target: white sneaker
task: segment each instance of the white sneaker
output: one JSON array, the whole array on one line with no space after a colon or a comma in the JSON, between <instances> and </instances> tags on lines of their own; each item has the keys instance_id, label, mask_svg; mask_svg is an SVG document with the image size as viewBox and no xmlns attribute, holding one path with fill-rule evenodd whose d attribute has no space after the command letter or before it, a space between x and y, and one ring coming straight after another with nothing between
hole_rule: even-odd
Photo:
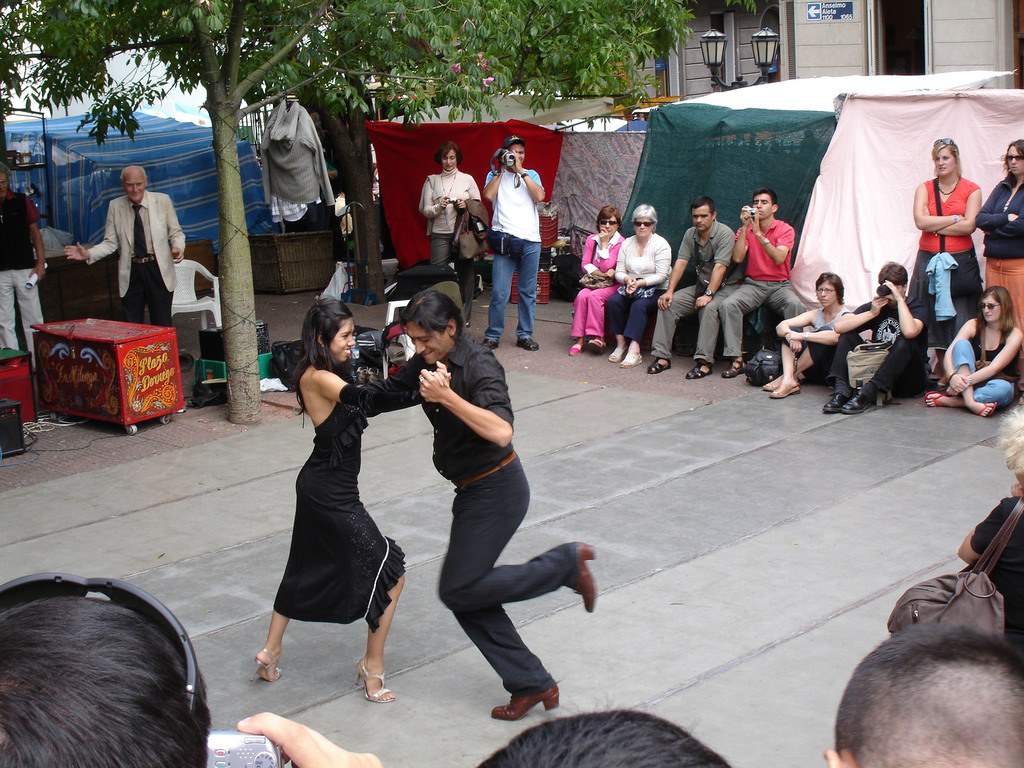
<instances>
[{"instance_id":1,"label":"white sneaker","mask_svg":"<svg viewBox=\"0 0 1024 768\"><path fill-rule=\"evenodd\" d=\"M626 352L626 348L616 347L612 353L608 357L609 362L616 363L621 363L625 356Z\"/></svg>"}]
</instances>

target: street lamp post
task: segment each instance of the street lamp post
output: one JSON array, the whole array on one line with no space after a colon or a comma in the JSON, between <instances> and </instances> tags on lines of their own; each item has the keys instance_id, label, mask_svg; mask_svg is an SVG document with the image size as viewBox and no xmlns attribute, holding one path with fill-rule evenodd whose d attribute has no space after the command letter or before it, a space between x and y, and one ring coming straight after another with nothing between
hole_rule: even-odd
<instances>
[{"instance_id":1,"label":"street lamp post","mask_svg":"<svg viewBox=\"0 0 1024 768\"><path fill-rule=\"evenodd\" d=\"M726 91L751 85L743 80L742 74L738 75L736 80L731 83L724 82L721 77L725 52L728 42L727 36L716 30L710 30L700 37L700 48L703 61L710 71L712 82L719 90ZM774 62L778 51L779 35L769 28L765 28L751 35L751 43L755 65L761 70L761 75L752 85L757 85L767 82L769 75L768 71Z\"/></svg>"}]
</instances>

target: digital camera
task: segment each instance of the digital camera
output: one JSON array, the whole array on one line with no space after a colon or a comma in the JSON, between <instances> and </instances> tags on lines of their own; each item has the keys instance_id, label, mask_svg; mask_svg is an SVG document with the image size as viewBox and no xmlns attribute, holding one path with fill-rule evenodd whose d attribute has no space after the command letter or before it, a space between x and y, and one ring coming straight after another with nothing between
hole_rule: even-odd
<instances>
[{"instance_id":1,"label":"digital camera","mask_svg":"<svg viewBox=\"0 0 1024 768\"><path fill-rule=\"evenodd\" d=\"M279 749L271 740L264 736L228 730L214 730L209 733L207 742L208 748L207 768L279 768L283 765Z\"/></svg>"},{"instance_id":2,"label":"digital camera","mask_svg":"<svg viewBox=\"0 0 1024 768\"><path fill-rule=\"evenodd\" d=\"M756 218L757 212L756 208L752 206L744 206L744 209L748 214L751 218Z\"/></svg>"},{"instance_id":3,"label":"digital camera","mask_svg":"<svg viewBox=\"0 0 1024 768\"><path fill-rule=\"evenodd\" d=\"M888 286L884 284L880 284L876 290L876 294L881 297L885 296L886 297L892 295L892 289Z\"/></svg>"}]
</instances>

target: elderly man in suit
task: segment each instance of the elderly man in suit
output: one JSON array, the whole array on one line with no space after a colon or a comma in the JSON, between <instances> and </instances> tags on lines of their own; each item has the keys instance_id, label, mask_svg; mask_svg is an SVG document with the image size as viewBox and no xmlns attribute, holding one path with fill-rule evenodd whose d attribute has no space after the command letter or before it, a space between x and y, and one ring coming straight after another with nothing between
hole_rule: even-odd
<instances>
[{"instance_id":1,"label":"elderly man in suit","mask_svg":"<svg viewBox=\"0 0 1024 768\"><path fill-rule=\"evenodd\" d=\"M181 261L184 253L185 239L169 195L146 191L147 177L141 166L128 166L121 172L121 183L127 195L112 200L109 204L103 241L90 249L78 244L64 247L68 259L93 263L115 252L119 253L119 288L126 322L144 323L144 308L148 305L151 325L172 326L171 309L175 280L174 263Z\"/></svg>"}]
</instances>

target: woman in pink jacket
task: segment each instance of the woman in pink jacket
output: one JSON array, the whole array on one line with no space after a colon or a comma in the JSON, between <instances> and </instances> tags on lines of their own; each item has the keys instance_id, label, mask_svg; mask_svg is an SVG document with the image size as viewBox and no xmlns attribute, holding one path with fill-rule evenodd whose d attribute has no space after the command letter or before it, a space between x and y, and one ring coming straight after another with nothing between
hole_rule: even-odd
<instances>
[{"instance_id":1,"label":"woman in pink jacket","mask_svg":"<svg viewBox=\"0 0 1024 768\"><path fill-rule=\"evenodd\" d=\"M569 350L571 356L579 355L585 342L596 352L604 350L605 320L605 305L608 298L618 287L614 279L619 250L624 239L618 231L621 225L621 213L611 205L600 208L597 219L598 232L588 237L585 243L582 264L586 280L596 286L604 282L602 287L582 287L575 300L571 334L573 343Z\"/></svg>"}]
</instances>

